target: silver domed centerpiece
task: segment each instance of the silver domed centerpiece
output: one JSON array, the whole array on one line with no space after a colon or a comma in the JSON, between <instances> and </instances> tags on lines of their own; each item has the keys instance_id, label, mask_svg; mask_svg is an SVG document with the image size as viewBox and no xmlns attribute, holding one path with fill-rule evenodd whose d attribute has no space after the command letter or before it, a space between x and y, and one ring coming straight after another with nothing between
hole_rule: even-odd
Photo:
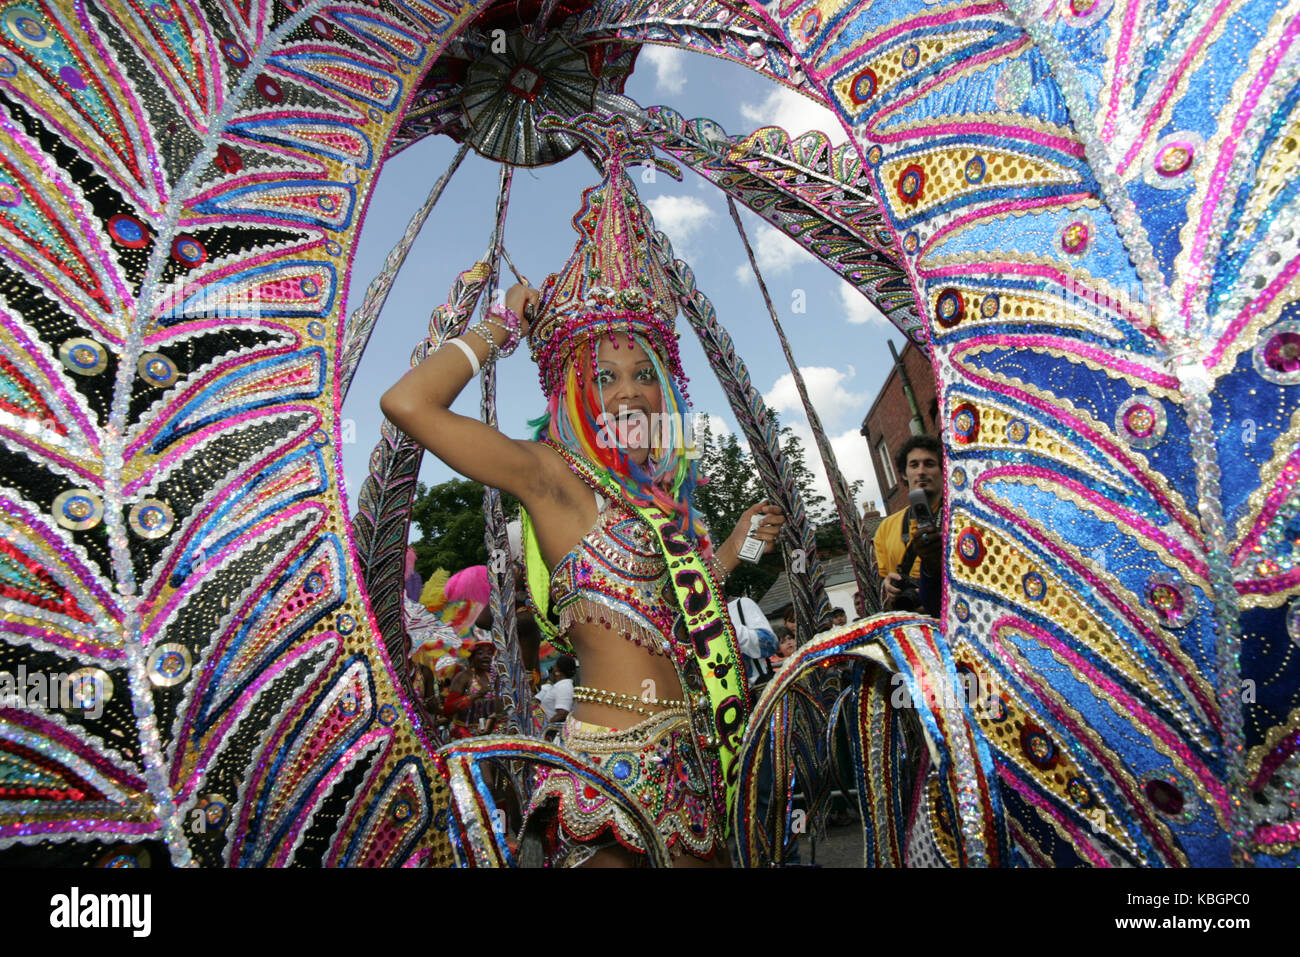
<instances>
[{"instance_id":1,"label":"silver domed centerpiece","mask_svg":"<svg viewBox=\"0 0 1300 957\"><path fill-rule=\"evenodd\" d=\"M587 56L556 33L541 43L532 43L520 32L498 35L483 55L469 66L461 99L470 128L467 138L473 148L485 157L519 166L540 166L560 161L578 149L580 141L564 131L543 132L536 128L536 120L546 112L570 117L591 110L598 82L590 69Z\"/></svg>"}]
</instances>

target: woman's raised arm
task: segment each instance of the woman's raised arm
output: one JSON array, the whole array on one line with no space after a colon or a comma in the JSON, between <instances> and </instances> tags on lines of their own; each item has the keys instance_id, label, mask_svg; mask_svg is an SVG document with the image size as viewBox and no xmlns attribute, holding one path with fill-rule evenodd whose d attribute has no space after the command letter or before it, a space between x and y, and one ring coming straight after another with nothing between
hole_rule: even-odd
<instances>
[{"instance_id":1,"label":"woman's raised arm","mask_svg":"<svg viewBox=\"0 0 1300 957\"><path fill-rule=\"evenodd\" d=\"M379 399L385 416L397 427L461 475L516 496L527 505L543 496L551 485L552 457L542 455L538 443L511 439L480 420L451 412L449 406L475 375L467 348L480 365L486 361L489 351L487 342L475 332L468 332L457 340L466 348L448 342L405 375ZM507 305L519 316L541 296L536 290L516 284L507 295ZM488 326L487 330L498 347L506 342L507 332L497 326ZM520 335L528 332L526 319Z\"/></svg>"}]
</instances>

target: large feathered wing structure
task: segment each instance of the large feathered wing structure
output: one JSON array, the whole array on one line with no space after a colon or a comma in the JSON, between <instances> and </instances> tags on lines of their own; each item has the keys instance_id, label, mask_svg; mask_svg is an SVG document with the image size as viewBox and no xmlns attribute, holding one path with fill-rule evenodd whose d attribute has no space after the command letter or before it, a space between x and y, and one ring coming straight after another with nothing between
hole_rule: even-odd
<instances>
[{"instance_id":1,"label":"large feathered wing structure","mask_svg":"<svg viewBox=\"0 0 1300 957\"><path fill-rule=\"evenodd\" d=\"M28 847L46 861L139 863L160 856L179 864L389 864L452 859L445 831L434 823L446 793L367 609L340 491L338 384L342 311L353 239L389 136L425 67L484 3L445 6L430 2L241 4L101 2L72 3L6 2L0 12L0 496L5 606L0 629L0 671L74 679L78 693L49 708L7 698L0 714L0 847Z\"/></svg>"},{"instance_id":2,"label":"large feathered wing structure","mask_svg":"<svg viewBox=\"0 0 1300 957\"><path fill-rule=\"evenodd\" d=\"M1121 0L748 4L596 4L568 23L591 64L614 64L591 97L619 88L632 54L602 36L678 44L735 60L834 107L852 135L873 208L834 195L834 173L857 165L816 139L755 135L750 159L714 157L704 126L661 113L664 136L716 173L730 163L737 199L759 209L782 203L827 261L930 347L945 421L948 556L941 630L894 644L894 673L941 676L993 690L1000 706L970 711L935 744L973 749L925 799L966 843L906 857L887 802L872 804L879 862L1185 865L1297 862L1300 539L1296 177L1300 7L1277 0ZM14 0L0 5L0 576L0 672L24 682L0 700L0 848L61 863L348 864L448 863L446 767L433 759L368 607L339 490L340 385L358 352L342 321L351 249L375 177L405 110L419 98L424 131L448 127L451 71L417 94L416 82L487 4L417 1L245 3ZM678 286L758 450L771 447L741 363L686 269ZM859 741L895 741L872 674L854 686ZM793 588L810 618L825 610L815 559ZM891 262L854 258L853 223L873 221L863 243ZM877 795L899 776L884 764L862 778ZM768 488L783 489L779 462L760 456ZM792 703L773 720L794 729L808 710ZM785 172L810 159L816 175L791 183ZM979 832L971 808L1006 820Z\"/></svg>"},{"instance_id":3,"label":"large feathered wing structure","mask_svg":"<svg viewBox=\"0 0 1300 957\"><path fill-rule=\"evenodd\" d=\"M809 82L833 102L860 149L928 328L945 420L948 542L943 636L959 668L996 689L1005 707L981 719L1017 851L1033 863L1177 865L1296 859L1294 778L1300 659L1295 655L1297 406L1295 247L1296 6L1282 3L1137 3L930 5L906 0L861 11L847 30L837 26L840 5L793 4L780 8L779 23L800 42Z\"/></svg>"}]
</instances>

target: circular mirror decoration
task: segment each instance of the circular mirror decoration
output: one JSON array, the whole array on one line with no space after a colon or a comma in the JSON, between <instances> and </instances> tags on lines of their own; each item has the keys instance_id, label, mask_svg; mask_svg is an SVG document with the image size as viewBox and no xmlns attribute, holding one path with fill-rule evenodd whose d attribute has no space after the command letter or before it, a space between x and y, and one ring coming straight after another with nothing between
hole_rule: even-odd
<instances>
[{"instance_id":1,"label":"circular mirror decoration","mask_svg":"<svg viewBox=\"0 0 1300 957\"><path fill-rule=\"evenodd\" d=\"M84 376L96 375L106 369L108 354L107 349L93 339L77 337L64 341L59 350L59 358L65 368L76 374Z\"/></svg>"},{"instance_id":2,"label":"circular mirror decoration","mask_svg":"<svg viewBox=\"0 0 1300 957\"><path fill-rule=\"evenodd\" d=\"M1163 439L1167 424L1167 417L1163 404L1149 396L1137 395L1122 402L1116 410L1115 419L1115 430L1130 446L1141 449L1149 449L1156 445Z\"/></svg>"},{"instance_id":3,"label":"circular mirror decoration","mask_svg":"<svg viewBox=\"0 0 1300 957\"><path fill-rule=\"evenodd\" d=\"M179 372L174 363L161 353L150 352L142 355L137 364L137 369L142 379L156 388L165 388L175 383L179 377Z\"/></svg>"},{"instance_id":4,"label":"circular mirror decoration","mask_svg":"<svg viewBox=\"0 0 1300 957\"><path fill-rule=\"evenodd\" d=\"M1179 628L1188 624L1196 614L1197 608L1192 590L1186 584L1167 573L1156 573L1149 577L1144 590L1144 604L1157 615L1165 626Z\"/></svg>"},{"instance_id":5,"label":"circular mirror decoration","mask_svg":"<svg viewBox=\"0 0 1300 957\"><path fill-rule=\"evenodd\" d=\"M1200 164L1206 149L1204 141L1198 134L1187 132L1175 132L1161 138L1157 143L1144 170L1144 181L1154 188L1168 190L1190 188L1194 185L1193 174Z\"/></svg>"},{"instance_id":6,"label":"circular mirror decoration","mask_svg":"<svg viewBox=\"0 0 1300 957\"><path fill-rule=\"evenodd\" d=\"M67 677L71 707L88 712L100 713L106 703L112 700L115 689L111 676L104 670L93 667L84 667L73 672Z\"/></svg>"},{"instance_id":7,"label":"circular mirror decoration","mask_svg":"<svg viewBox=\"0 0 1300 957\"><path fill-rule=\"evenodd\" d=\"M187 647L178 643L165 643L153 649L147 660L147 669L150 681L156 687L171 687L181 683L189 676L192 665L192 659Z\"/></svg>"},{"instance_id":8,"label":"circular mirror decoration","mask_svg":"<svg viewBox=\"0 0 1300 957\"><path fill-rule=\"evenodd\" d=\"M201 797L195 804L195 809L201 811L203 815L203 826L208 831L220 830L229 822L229 803L223 794L217 793L209 793Z\"/></svg>"},{"instance_id":9,"label":"circular mirror decoration","mask_svg":"<svg viewBox=\"0 0 1300 957\"><path fill-rule=\"evenodd\" d=\"M1147 778L1143 785L1143 791L1150 805L1158 812L1166 817L1182 823L1187 823L1195 817L1196 805L1188 796L1186 785L1172 774L1158 774Z\"/></svg>"},{"instance_id":10,"label":"circular mirror decoration","mask_svg":"<svg viewBox=\"0 0 1300 957\"><path fill-rule=\"evenodd\" d=\"M159 500L147 499L133 506L128 515L128 524L137 535L146 539L160 538L170 532L174 524L174 515L169 505Z\"/></svg>"},{"instance_id":11,"label":"circular mirror decoration","mask_svg":"<svg viewBox=\"0 0 1300 957\"><path fill-rule=\"evenodd\" d=\"M1254 368L1261 377L1274 384L1286 386L1300 384L1300 320L1287 320L1273 325L1263 330L1252 354Z\"/></svg>"},{"instance_id":12,"label":"circular mirror decoration","mask_svg":"<svg viewBox=\"0 0 1300 957\"><path fill-rule=\"evenodd\" d=\"M59 526L72 530L82 530L93 528L102 520L104 511L102 499L95 493L86 489L72 489L62 493L55 498L52 504L52 512Z\"/></svg>"},{"instance_id":13,"label":"circular mirror decoration","mask_svg":"<svg viewBox=\"0 0 1300 957\"><path fill-rule=\"evenodd\" d=\"M1069 215L1056 232L1054 246L1061 253L1071 259L1080 259L1088 253L1096 234L1096 228L1091 217L1081 212L1076 212Z\"/></svg>"}]
</instances>

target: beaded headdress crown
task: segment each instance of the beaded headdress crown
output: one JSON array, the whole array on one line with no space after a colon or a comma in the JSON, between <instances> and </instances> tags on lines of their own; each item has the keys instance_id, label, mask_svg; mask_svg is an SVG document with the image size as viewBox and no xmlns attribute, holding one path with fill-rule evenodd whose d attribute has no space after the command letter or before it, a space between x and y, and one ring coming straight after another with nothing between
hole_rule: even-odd
<instances>
[{"instance_id":1,"label":"beaded headdress crown","mask_svg":"<svg viewBox=\"0 0 1300 957\"><path fill-rule=\"evenodd\" d=\"M558 392L567 362L581 344L619 333L644 335L684 388L685 378L681 368L674 325L677 307L668 277L652 245L652 221L624 170L627 165L652 163L671 175L679 175L673 165L655 157L649 144L634 136L625 117L602 118L585 114L567 122L548 116L539 122L577 134L606 156L604 180L584 192L582 205L572 222L580 237L566 266L544 282L538 315L529 336L532 357L538 364L542 387L547 396Z\"/></svg>"}]
</instances>

